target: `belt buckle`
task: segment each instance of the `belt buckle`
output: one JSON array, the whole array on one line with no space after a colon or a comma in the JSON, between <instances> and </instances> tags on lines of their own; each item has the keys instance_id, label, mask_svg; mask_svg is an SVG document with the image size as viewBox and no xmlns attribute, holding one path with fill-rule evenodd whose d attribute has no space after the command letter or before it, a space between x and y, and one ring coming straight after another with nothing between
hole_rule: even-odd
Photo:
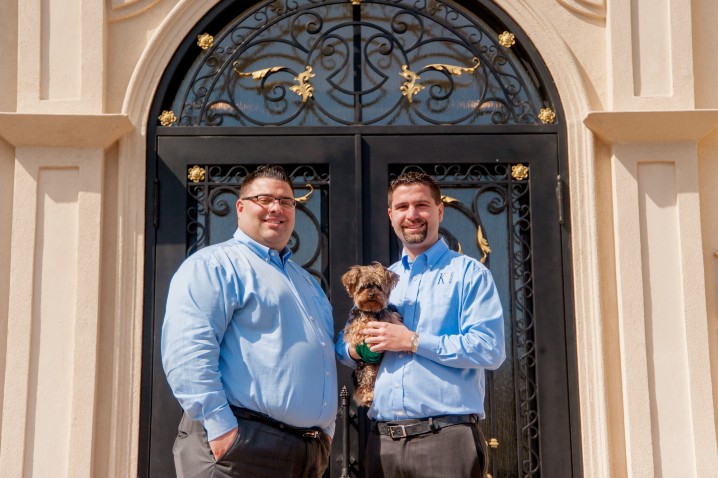
<instances>
[{"instance_id":1,"label":"belt buckle","mask_svg":"<svg viewBox=\"0 0 718 478\"><path fill-rule=\"evenodd\" d=\"M389 426L388 426L391 438L406 438L407 436L406 429L405 425L391 425ZM395 432L395 431L400 429L401 433Z\"/></svg>"},{"instance_id":2,"label":"belt buckle","mask_svg":"<svg viewBox=\"0 0 718 478\"><path fill-rule=\"evenodd\" d=\"M319 436L320 432L316 430L311 430L313 431L307 431L303 433L303 436L306 438L317 439Z\"/></svg>"}]
</instances>

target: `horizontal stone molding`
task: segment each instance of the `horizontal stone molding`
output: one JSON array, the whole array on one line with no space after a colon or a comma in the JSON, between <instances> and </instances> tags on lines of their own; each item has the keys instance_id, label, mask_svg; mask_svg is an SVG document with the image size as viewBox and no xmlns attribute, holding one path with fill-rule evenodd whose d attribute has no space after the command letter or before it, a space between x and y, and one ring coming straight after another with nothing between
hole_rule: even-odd
<instances>
[{"instance_id":1,"label":"horizontal stone molding","mask_svg":"<svg viewBox=\"0 0 718 478\"><path fill-rule=\"evenodd\" d=\"M127 115L118 114L96 115L81 115L7 113L0 113L0 137L15 146L75 147L106 148L129 132L133 130L134 126Z\"/></svg>"},{"instance_id":2,"label":"horizontal stone molding","mask_svg":"<svg viewBox=\"0 0 718 478\"><path fill-rule=\"evenodd\" d=\"M589 113L583 123L607 144L687 142L697 142L713 130L718 124L718 110L686 110L682 111L628 111L594 112Z\"/></svg>"}]
</instances>

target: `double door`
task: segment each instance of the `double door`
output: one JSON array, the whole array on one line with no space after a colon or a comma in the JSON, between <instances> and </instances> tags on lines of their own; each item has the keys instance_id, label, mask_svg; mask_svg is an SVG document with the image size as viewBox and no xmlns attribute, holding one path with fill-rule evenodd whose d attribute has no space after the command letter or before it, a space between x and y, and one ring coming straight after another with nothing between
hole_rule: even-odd
<instances>
[{"instance_id":1,"label":"double door","mask_svg":"<svg viewBox=\"0 0 718 478\"><path fill-rule=\"evenodd\" d=\"M492 270L504 308L507 360L497 371L487 372L486 420L481 424L489 444L492 478L578 476L576 443L575 401L570 334L572 319L565 295L566 229L561 182L557 182L559 145L556 134L470 134L462 130L436 135L436 127L393 134L381 129L359 129L336 135L331 128L308 134L306 129L294 135L278 131L226 134L190 135L171 129L157 136L155 161L148 169L146 299L140 464L139 476L173 477L172 445L181 411L165 380L158 349L169 281L183 259L198 249L230 238L236 227L235 203L242 179L257 166L269 163L281 164L291 175L299 202L295 230L290 241L294 260L308 270L324 288L334 308L335 334L343 327L352 304L340 282L341 275L351 266L376 260L388 265L398 259L402 248L391 230L387 214L387 187L392 178L407 170L423 171L435 177L441 186L446 213L439 232L451 247L480 260ZM352 405L339 415L328 477L360 476L367 425L365 411ZM339 366L340 386L351 390L350 369ZM349 449L344 449L344 436L349 436Z\"/></svg>"}]
</instances>

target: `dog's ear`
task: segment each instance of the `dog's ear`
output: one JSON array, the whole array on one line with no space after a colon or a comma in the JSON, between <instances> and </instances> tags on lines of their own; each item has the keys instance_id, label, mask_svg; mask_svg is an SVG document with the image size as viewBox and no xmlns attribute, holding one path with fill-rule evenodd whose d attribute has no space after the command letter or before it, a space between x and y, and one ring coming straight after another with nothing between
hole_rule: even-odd
<instances>
[{"instance_id":1,"label":"dog's ear","mask_svg":"<svg viewBox=\"0 0 718 478\"><path fill-rule=\"evenodd\" d=\"M341 281L350 297L354 297L354 295L360 274L360 266L353 266L342 276Z\"/></svg>"},{"instance_id":2,"label":"dog's ear","mask_svg":"<svg viewBox=\"0 0 718 478\"><path fill-rule=\"evenodd\" d=\"M386 271L389 276L389 279L388 279L390 287L392 290L398 283L400 278L398 274L392 272L387 269Z\"/></svg>"},{"instance_id":3,"label":"dog's ear","mask_svg":"<svg viewBox=\"0 0 718 478\"><path fill-rule=\"evenodd\" d=\"M389 290L392 290L397 284L399 280L399 275L385 268L384 268L383 272L384 276L384 283L388 285Z\"/></svg>"}]
</instances>

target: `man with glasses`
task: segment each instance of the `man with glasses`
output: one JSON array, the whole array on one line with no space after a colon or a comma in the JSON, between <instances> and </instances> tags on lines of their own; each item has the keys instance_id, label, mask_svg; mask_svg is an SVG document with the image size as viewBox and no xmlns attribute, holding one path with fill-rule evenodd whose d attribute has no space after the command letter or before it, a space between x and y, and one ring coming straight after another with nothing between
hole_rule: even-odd
<instances>
[{"instance_id":1,"label":"man with glasses","mask_svg":"<svg viewBox=\"0 0 718 478\"><path fill-rule=\"evenodd\" d=\"M333 322L330 304L320 287L308 273L289 259L292 253L287 245L295 224L295 201L291 181L281 167L268 165L259 168L247 176L242 185L236 207L239 228L229 241L202 249L184 261L171 281L162 333L162 362L172 391L184 410L173 450L178 477L321 477L328 465L329 447L337 409L337 384L333 344Z\"/></svg>"}]
</instances>

